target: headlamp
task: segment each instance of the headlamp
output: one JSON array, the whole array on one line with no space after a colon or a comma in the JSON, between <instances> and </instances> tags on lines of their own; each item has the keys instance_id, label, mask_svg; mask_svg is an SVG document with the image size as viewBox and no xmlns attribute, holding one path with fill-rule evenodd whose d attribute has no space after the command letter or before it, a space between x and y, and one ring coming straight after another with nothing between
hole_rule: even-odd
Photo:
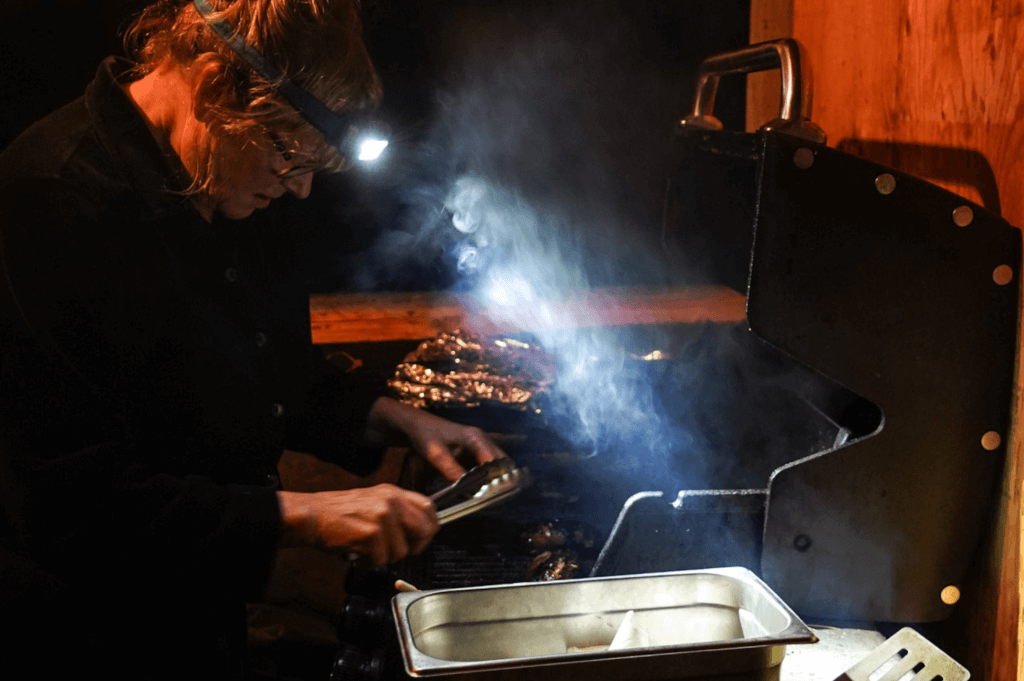
<instances>
[{"instance_id":1,"label":"headlamp","mask_svg":"<svg viewBox=\"0 0 1024 681\"><path fill-rule=\"evenodd\" d=\"M305 120L322 134L328 144L337 147L346 158L370 164L379 158L388 144L383 127L361 112L334 113L327 105L289 78L271 63L257 50L246 44L235 29L228 21L215 18L216 10L208 0L193 0L193 4L201 17L234 51L262 77L273 84L282 96Z\"/></svg>"}]
</instances>

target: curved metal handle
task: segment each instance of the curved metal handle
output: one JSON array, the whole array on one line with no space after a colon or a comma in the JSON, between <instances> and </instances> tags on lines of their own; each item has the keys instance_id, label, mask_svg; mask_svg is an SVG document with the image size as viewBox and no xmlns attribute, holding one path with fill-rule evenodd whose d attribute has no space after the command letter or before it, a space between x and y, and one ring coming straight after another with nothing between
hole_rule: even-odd
<instances>
[{"instance_id":1,"label":"curved metal handle","mask_svg":"<svg viewBox=\"0 0 1024 681\"><path fill-rule=\"evenodd\" d=\"M680 125L721 131L723 125L712 114L719 78L725 74L758 72L778 68L781 73L781 96L779 117L765 124L760 130L776 131L821 143L827 139L823 130L809 120L811 108L811 82L806 65L801 61L799 45L796 40L792 38L755 44L735 51L710 57L702 63L699 70L695 101L691 113L681 121Z\"/></svg>"}]
</instances>

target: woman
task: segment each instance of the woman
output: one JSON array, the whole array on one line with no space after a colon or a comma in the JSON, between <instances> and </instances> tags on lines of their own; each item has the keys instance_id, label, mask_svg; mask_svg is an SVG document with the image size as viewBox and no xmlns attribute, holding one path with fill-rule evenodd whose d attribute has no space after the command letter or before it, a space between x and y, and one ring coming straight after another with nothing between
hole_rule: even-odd
<instances>
[{"instance_id":1,"label":"woman","mask_svg":"<svg viewBox=\"0 0 1024 681\"><path fill-rule=\"evenodd\" d=\"M342 169L347 159L326 140L302 100L341 116L377 102L381 89L363 45L355 0L162 0L142 13L126 36L133 63L107 59L84 96L31 127L0 156L0 311L0 458L4 500L3 585L6 611L22 622L12 649L27 652L40 640L56 641L82 665L101 664L104 677L244 676L244 602L259 597L278 546L310 546L359 554L380 565L423 549L438 529L435 512L427 497L388 485L347 491L295 495L276 488L276 463L284 448L309 452L365 475L379 463L382 444L408 444L451 480L464 471L455 457L465 452L480 463L503 455L479 430L453 424L380 396L368 381L336 372L310 345L308 299L298 273L289 272L262 248L258 229L241 220L288 192L302 199L310 192L313 171ZM89 624L60 636L53 626L65 612L87 617Z\"/></svg>"}]
</instances>

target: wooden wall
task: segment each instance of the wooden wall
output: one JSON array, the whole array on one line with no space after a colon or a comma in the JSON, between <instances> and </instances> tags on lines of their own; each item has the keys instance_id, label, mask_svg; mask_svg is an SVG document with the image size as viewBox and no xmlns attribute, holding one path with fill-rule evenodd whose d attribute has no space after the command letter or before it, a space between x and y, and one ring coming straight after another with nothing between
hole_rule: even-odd
<instances>
[{"instance_id":1,"label":"wooden wall","mask_svg":"<svg viewBox=\"0 0 1024 681\"><path fill-rule=\"evenodd\" d=\"M812 65L814 92L812 119L827 131L830 145L935 182L999 213L1017 228L1024 224L1024 0L992 0L981 2L943 0L751 0L751 42L795 36ZM970 668L975 679L1023 679L1021 608L1021 491L1024 480L1024 438L1019 370L1014 425L999 511L955 618L945 625L944 649ZM748 79L748 130L778 114L778 78L759 76Z\"/></svg>"}]
</instances>

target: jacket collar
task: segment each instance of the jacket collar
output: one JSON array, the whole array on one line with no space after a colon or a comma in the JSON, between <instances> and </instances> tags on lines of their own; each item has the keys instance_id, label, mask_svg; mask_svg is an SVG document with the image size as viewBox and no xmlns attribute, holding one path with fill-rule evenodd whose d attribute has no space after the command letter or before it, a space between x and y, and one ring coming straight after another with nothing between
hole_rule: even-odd
<instances>
[{"instance_id":1,"label":"jacket collar","mask_svg":"<svg viewBox=\"0 0 1024 681\"><path fill-rule=\"evenodd\" d=\"M123 178L153 207L186 201L183 192L192 182L178 156L164 152L149 129L143 117L122 86L129 81L130 62L116 57L110 57L102 62L95 77L86 90L85 103L101 144L123 170Z\"/></svg>"}]
</instances>

